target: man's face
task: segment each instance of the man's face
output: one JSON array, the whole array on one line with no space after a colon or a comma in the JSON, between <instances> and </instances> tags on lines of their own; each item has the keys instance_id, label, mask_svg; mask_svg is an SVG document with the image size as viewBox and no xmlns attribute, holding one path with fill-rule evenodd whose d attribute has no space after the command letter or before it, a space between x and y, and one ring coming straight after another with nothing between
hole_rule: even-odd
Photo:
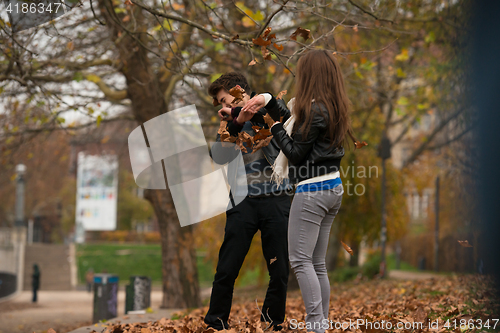
<instances>
[{"instance_id":1,"label":"man's face","mask_svg":"<svg viewBox=\"0 0 500 333\"><path fill-rule=\"evenodd\" d=\"M231 108L234 107L243 107L249 99L247 94L245 92L243 95L243 100L236 104L232 104L232 101L236 98L229 94L229 92L224 89L222 89L217 93L216 98L222 106L223 107ZM239 85L236 86L239 87Z\"/></svg>"}]
</instances>

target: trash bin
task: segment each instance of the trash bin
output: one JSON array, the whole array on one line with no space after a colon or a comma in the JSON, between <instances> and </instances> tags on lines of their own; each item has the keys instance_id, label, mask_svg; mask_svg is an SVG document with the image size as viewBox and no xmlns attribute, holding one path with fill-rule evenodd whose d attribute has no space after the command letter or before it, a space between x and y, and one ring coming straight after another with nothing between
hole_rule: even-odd
<instances>
[{"instance_id":1,"label":"trash bin","mask_svg":"<svg viewBox=\"0 0 500 333\"><path fill-rule=\"evenodd\" d=\"M146 276L130 276L130 284L126 286L126 288L125 315L131 311L135 311L144 310L150 307L151 303L150 294L151 296L151 279Z\"/></svg>"},{"instance_id":2,"label":"trash bin","mask_svg":"<svg viewBox=\"0 0 500 333\"><path fill-rule=\"evenodd\" d=\"M108 320L117 317L117 308L118 276L110 274L94 274L94 298L93 319L93 323L96 323L102 320Z\"/></svg>"}]
</instances>

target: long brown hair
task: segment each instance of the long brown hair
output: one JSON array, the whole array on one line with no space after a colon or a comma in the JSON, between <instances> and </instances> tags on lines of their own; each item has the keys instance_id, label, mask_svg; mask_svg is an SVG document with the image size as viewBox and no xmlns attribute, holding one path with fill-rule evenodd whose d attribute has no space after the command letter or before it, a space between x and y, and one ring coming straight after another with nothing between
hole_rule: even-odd
<instances>
[{"instance_id":1,"label":"long brown hair","mask_svg":"<svg viewBox=\"0 0 500 333\"><path fill-rule=\"evenodd\" d=\"M342 73L338 62L335 58L332 53L322 50L312 50L300 57L297 67L296 76L294 111L295 121L294 132L300 130L306 137L309 132L313 116L312 105L312 99L317 104L323 104L328 110L329 115L328 128L328 136L332 140L331 145L338 147L343 145L345 140L346 134L350 136L353 141L357 141L352 134L349 115L349 108L350 102L346 92Z\"/></svg>"}]
</instances>

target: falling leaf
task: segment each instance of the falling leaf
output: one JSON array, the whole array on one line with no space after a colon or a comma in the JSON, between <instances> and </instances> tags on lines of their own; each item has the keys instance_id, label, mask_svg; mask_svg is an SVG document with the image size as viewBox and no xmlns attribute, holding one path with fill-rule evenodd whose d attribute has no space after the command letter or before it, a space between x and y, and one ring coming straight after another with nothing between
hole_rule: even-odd
<instances>
[{"instance_id":1,"label":"falling leaf","mask_svg":"<svg viewBox=\"0 0 500 333\"><path fill-rule=\"evenodd\" d=\"M130 15L126 15L122 20L122 22L128 22L130 19Z\"/></svg>"},{"instance_id":2,"label":"falling leaf","mask_svg":"<svg viewBox=\"0 0 500 333\"><path fill-rule=\"evenodd\" d=\"M220 122L220 126L218 130L218 134L221 135L226 131L227 123L228 122L223 120L221 121Z\"/></svg>"},{"instance_id":3,"label":"falling leaf","mask_svg":"<svg viewBox=\"0 0 500 333\"><path fill-rule=\"evenodd\" d=\"M68 42L67 44L67 48L72 51L74 50L74 43L72 42Z\"/></svg>"},{"instance_id":4,"label":"falling leaf","mask_svg":"<svg viewBox=\"0 0 500 333\"><path fill-rule=\"evenodd\" d=\"M270 264L273 264L276 260L277 262L277 260L276 256L275 258L270 259Z\"/></svg>"},{"instance_id":5,"label":"falling leaf","mask_svg":"<svg viewBox=\"0 0 500 333\"><path fill-rule=\"evenodd\" d=\"M294 33L290 36L291 39L296 41L298 36L301 36L304 40L305 41L310 38L310 30L299 27L298 27Z\"/></svg>"},{"instance_id":6,"label":"falling leaf","mask_svg":"<svg viewBox=\"0 0 500 333\"><path fill-rule=\"evenodd\" d=\"M229 90L229 94L236 98L230 103L233 104L237 104L243 100L243 93L245 93L245 90L239 87L235 86Z\"/></svg>"},{"instance_id":7,"label":"falling leaf","mask_svg":"<svg viewBox=\"0 0 500 333\"><path fill-rule=\"evenodd\" d=\"M360 149L364 146L365 146L369 145L364 141L361 142L357 141L353 144L355 144L356 149Z\"/></svg>"},{"instance_id":8,"label":"falling leaf","mask_svg":"<svg viewBox=\"0 0 500 333\"><path fill-rule=\"evenodd\" d=\"M265 147L269 144L273 137L274 136L269 136L264 140L260 140L253 148L252 154L254 153L261 148Z\"/></svg>"},{"instance_id":9,"label":"falling leaf","mask_svg":"<svg viewBox=\"0 0 500 333\"><path fill-rule=\"evenodd\" d=\"M255 66L253 65L257 64L257 62L254 58L248 65L249 66Z\"/></svg>"},{"instance_id":10,"label":"falling leaf","mask_svg":"<svg viewBox=\"0 0 500 333\"><path fill-rule=\"evenodd\" d=\"M344 248L350 255L354 255L354 253L352 249L347 245L343 242L341 240L341 243Z\"/></svg>"},{"instance_id":11,"label":"falling leaf","mask_svg":"<svg viewBox=\"0 0 500 333\"><path fill-rule=\"evenodd\" d=\"M458 240L459 244L464 247L473 247L473 246L469 244L468 240L466 240L462 241Z\"/></svg>"},{"instance_id":12,"label":"falling leaf","mask_svg":"<svg viewBox=\"0 0 500 333\"><path fill-rule=\"evenodd\" d=\"M268 129L260 129L253 138L254 141L263 140L267 138L267 137L271 135L271 131Z\"/></svg>"},{"instance_id":13,"label":"falling leaf","mask_svg":"<svg viewBox=\"0 0 500 333\"><path fill-rule=\"evenodd\" d=\"M252 147L253 143L253 137L251 136L246 132L241 132L238 134L238 138L242 141L247 144L248 147Z\"/></svg>"},{"instance_id":14,"label":"falling leaf","mask_svg":"<svg viewBox=\"0 0 500 333\"><path fill-rule=\"evenodd\" d=\"M277 43L273 43L273 45L277 50L281 52L282 50L283 52L284 46L282 45L278 45Z\"/></svg>"},{"instance_id":15,"label":"falling leaf","mask_svg":"<svg viewBox=\"0 0 500 333\"><path fill-rule=\"evenodd\" d=\"M282 90L284 91L280 91L277 96L276 99L282 99L284 95L288 94L287 93L287 90Z\"/></svg>"}]
</instances>

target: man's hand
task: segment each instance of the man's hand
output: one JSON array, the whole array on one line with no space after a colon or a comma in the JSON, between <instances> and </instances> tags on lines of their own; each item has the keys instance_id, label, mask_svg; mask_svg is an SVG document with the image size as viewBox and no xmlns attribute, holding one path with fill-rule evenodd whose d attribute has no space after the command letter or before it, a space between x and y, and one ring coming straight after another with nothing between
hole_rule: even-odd
<instances>
[{"instance_id":1,"label":"man's hand","mask_svg":"<svg viewBox=\"0 0 500 333\"><path fill-rule=\"evenodd\" d=\"M252 112L250 113L254 114L259 110L264 107L265 107L265 100L264 96L260 95L256 95L248 101L242 109L242 112L247 111Z\"/></svg>"},{"instance_id":2,"label":"man's hand","mask_svg":"<svg viewBox=\"0 0 500 333\"><path fill-rule=\"evenodd\" d=\"M275 121L273 119L269 114L270 113L267 113L263 116L264 120L269 127L270 128L274 125Z\"/></svg>"},{"instance_id":3,"label":"man's hand","mask_svg":"<svg viewBox=\"0 0 500 333\"><path fill-rule=\"evenodd\" d=\"M247 121L251 120L254 114L254 113L248 110L244 110L242 109L239 113L238 118L237 116L236 120L239 124L243 124Z\"/></svg>"},{"instance_id":4,"label":"man's hand","mask_svg":"<svg viewBox=\"0 0 500 333\"><path fill-rule=\"evenodd\" d=\"M227 107L222 107L218 112L218 114L221 120L231 121L232 119L231 112L231 108Z\"/></svg>"}]
</instances>

